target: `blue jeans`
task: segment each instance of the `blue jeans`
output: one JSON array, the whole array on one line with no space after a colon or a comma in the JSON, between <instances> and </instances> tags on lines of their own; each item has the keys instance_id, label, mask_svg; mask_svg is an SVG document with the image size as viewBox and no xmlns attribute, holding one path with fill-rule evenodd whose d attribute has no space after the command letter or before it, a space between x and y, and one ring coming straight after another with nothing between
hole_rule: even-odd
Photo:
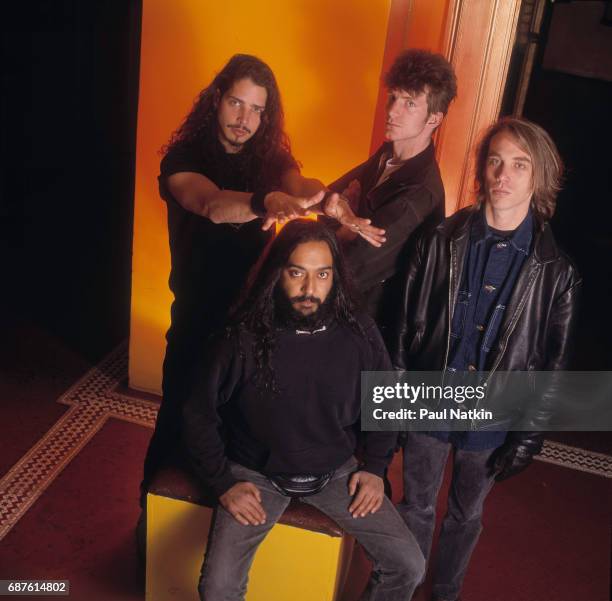
<instances>
[{"instance_id":1,"label":"blue jeans","mask_svg":"<svg viewBox=\"0 0 612 601\"><path fill-rule=\"evenodd\" d=\"M484 501L495 481L488 473L487 463L494 449L479 451L467 451L454 448L452 481L448 501L448 510L443 522L438 544L437 558L433 576L433 599L456 600L459 596L465 574L472 554L482 530L482 515ZM429 558L435 524L436 501L440 489L451 444L421 433L407 433L404 451L404 500L396 507L417 540L424 557Z\"/></svg>"},{"instance_id":2,"label":"blue jeans","mask_svg":"<svg viewBox=\"0 0 612 601\"><path fill-rule=\"evenodd\" d=\"M356 471L357 461L352 458L337 470L332 479L320 493L300 499L305 503L312 505L327 515L362 545L374 564L371 579L362 597L362 601L408 601L424 574L425 561L416 541L388 498L384 498L382 507L375 513L362 518L353 518L347 509L352 500L348 492L349 476ZM277 491L262 474L232 462L230 469L237 480L253 482L261 492L263 506L267 516L266 524L256 526L243 526L237 521L220 505L216 508L199 585L200 598L204 601L239 601L244 599L247 587L248 573L258 546L278 520L291 500Z\"/></svg>"}]
</instances>

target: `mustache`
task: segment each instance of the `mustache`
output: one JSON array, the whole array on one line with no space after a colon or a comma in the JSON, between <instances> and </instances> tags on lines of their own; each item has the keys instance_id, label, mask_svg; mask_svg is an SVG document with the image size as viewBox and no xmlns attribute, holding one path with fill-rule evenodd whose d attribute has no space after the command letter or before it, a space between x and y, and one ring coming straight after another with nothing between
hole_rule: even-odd
<instances>
[{"instance_id":1,"label":"mustache","mask_svg":"<svg viewBox=\"0 0 612 601\"><path fill-rule=\"evenodd\" d=\"M228 125L227 127L231 129L238 129L246 131L247 133L251 133L251 131L248 127L240 125Z\"/></svg>"},{"instance_id":2,"label":"mustache","mask_svg":"<svg viewBox=\"0 0 612 601\"><path fill-rule=\"evenodd\" d=\"M289 299L292 304L302 302L308 301L321 305L322 300L317 297L305 295L300 295L302 296L296 296Z\"/></svg>"}]
</instances>

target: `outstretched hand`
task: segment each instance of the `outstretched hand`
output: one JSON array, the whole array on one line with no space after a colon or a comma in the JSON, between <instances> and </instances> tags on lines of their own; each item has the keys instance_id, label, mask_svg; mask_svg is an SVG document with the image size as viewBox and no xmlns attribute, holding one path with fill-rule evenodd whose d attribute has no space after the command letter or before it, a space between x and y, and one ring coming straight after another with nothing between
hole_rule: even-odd
<instances>
[{"instance_id":1,"label":"outstretched hand","mask_svg":"<svg viewBox=\"0 0 612 601\"><path fill-rule=\"evenodd\" d=\"M330 197L325 204L324 211L327 216L335 219L340 223L351 231L361 236L372 245L379 248L386 240L384 236L385 230L372 225L371 220L358 217L351 208L346 198L334 192Z\"/></svg>"},{"instance_id":2,"label":"outstretched hand","mask_svg":"<svg viewBox=\"0 0 612 601\"><path fill-rule=\"evenodd\" d=\"M267 212L264 218L262 229L266 231L275 223L283 224L290 220L311 215L310 208L320 203L326 191L322 190L309 197L299 197L290 195L280 191L269 192L264 199L264 205Z\"/></svg>"}]
</instances>

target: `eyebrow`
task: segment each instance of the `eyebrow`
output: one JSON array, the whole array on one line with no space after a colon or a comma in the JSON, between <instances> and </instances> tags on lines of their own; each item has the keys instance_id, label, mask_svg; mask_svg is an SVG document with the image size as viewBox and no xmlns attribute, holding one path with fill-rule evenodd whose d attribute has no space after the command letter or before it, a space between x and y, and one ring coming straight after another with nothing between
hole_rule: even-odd
<instances>
[{"instance_id":1,"label":"eyebrow","mask_svg":"<svg viewBox=\"0 0 612 601\"><path fill-rule=\"evenodd\" d=\"M526 155L522 155L524 156L520 156L512 157L511 160L532 163L531 158ZM499 153L492 151L488 153L487 157L494 156L499 157L500 155Z\"/></svg>"},{"instance_id":2,"label":"eyebrow","mask_svg":"<svg viewBox=\"0 0 612 601\"><path fill-rule=\"evenodd\" d=\"M230 94L228 97L237 101L241 103L241 104L245 104L245 101L240 98L237 97ZM265 110L265 106L262 106L257 104L253 104L250 106L260 109Z\"/></svg>"},{"instance_id":3,"label":"eyebrow","mask_svg":"<svg viewBox=\"0 0 612 601\"><path fill-rule=\"evenodd\" d=\"M302 266L296 264L290 263L287 265L287 269L292 268L299 269L304 271L308 271L308 269ZM318 271L331 270L333 266L325 266L323 267L319 267L314 270Z\"/></svg>"}]
</instances>

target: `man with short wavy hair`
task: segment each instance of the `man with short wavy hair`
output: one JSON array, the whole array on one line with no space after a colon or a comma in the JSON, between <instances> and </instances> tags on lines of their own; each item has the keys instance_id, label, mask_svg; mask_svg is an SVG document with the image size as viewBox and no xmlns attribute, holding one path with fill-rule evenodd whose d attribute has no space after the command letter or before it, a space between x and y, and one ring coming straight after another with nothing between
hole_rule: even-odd
<instances>
[{"instance_id":1,"label":"man with short wavy hair","mask_svg":"<svg viewBox=\"0 0 612 601\"><path fill-rule=\"evenodd\" d=\"M581 280L571 260L557 247L548 221L554 213L563 167L554 143L541 127L524 119L504 118L487 129L476 153L477 202L452 216L419 240L406 273L403 306L393 360L396 368L404 370L458 372L553 371L567 368L569 343L575 318ZM447 513L443 521L433 579L433 600L453 601L459 598L464 576L482 528L483 504L495 481L503 480L525 469L542 447L541 432L488 431L407 433L404 448L404 501L397 507L417 539L425 558L430 554L435 522L436 502L449 452L453 450L453 472ZM545 425L550 413L544 398L530 398L528 410L536 425Z\"/></svg>"},{"instance_id":2,"label":"man with short wavy hair","mask_svg":"<svg viewBox=\"0 0 612 601\"><path fill-rule=\"evenodd\" d=\"M457 91L456 78L451 64L441 55L418 49L409 49L397 57L384 79L388 92L385 126L385 142L373 156L332 184L330 188L343 193L350 199L357 214L386 231L384 245L377 247L367 243L367 238L356 227L342 227L338 232L358 290L364 298L366 309L377 322L385 339L389 340L389 330L398 309L399 288L397 275L408 256L408 245L414 231L426 221L437 223L444 218L444 189L436 160L432 136L441 123Z\"/></svg>"}]
</instances>

